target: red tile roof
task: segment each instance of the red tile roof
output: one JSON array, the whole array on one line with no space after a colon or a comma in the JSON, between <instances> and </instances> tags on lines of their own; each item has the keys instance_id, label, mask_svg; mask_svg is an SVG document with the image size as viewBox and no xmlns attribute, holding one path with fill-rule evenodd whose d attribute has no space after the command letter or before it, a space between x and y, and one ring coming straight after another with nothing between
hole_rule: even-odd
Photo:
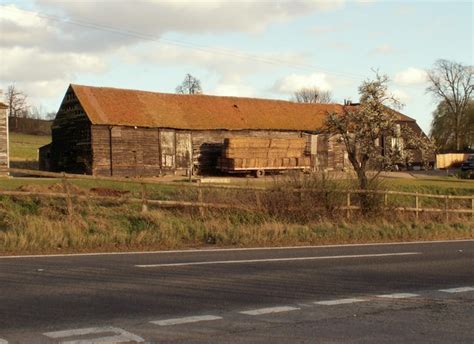
<instances>
[{"instance_id":1,"label":"red tile roof","mask_svg":"<svg viewBox=\"0 0 474 344\"><path fill-rule=\"evenodd\" d=\"M226 129L230 130L245 129L296 130L304 130L311 131L320 129L324 124L325 118L328 112L340 112L343 105L335 104L304 104L279 100L201 95L186 95L161 93L112 88L70 85L77 96L92 124L174 128L179 129Z\"/></svg>"}]
</instances>

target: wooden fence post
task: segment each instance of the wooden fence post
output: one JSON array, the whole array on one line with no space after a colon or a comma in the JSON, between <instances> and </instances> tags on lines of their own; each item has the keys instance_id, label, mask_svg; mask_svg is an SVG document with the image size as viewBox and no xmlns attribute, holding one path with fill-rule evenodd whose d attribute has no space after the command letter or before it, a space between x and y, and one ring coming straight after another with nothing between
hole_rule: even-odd
<instances>
[{"instance_id":1,"label":"wooden fence post","mask_svg":"<svg viewBox=\"0 0 474 344\"><path fill-rule=\"evenodd\" d=\"M203 194L202 189L200 184L199 182L198 195L198 201L199 203L203 203ZM201 206L199 206L199 211L202 218L204 215L204 208Z\"/></svg>"},{"instance_id":2,"label":"wooden fence post","mask_svg":"<svg viewBox=\"0 0 474 344\"><path fill-rule=\"evenodd\" d=\"M474 220L474 196L471 200L471 207L472 211L471 215L473 220Z\"/></svg>"},{"instance_id":3,"label":"wooden fence post","mask_svg":"<svg viewBox=\"0 0 474 344\"><path fill-rule=\"evenodd\" d=\"M350 219L351 213L351 208L350 210L351 204L351 193L349 192L347 192L346 199L346 204L347 208L346 213L346 218L349 219Z\"/></svg>"},{"instance_id":4,"label":"wooden fence post","mask_svg":"<svg viewBox=\"0 0 474 344\"><path fill-rule=\"evenodd\" d=\"M449 220L448 204L448 197L450 196L446 195L445 198L445 219L447 223Z\"/></svg>"},{"instance_id":5,"label":"wooden fence post","mask_svg":"<svg viewBox=\"0 0 474 344\"><path fill-rule=\"evenodd\" d=\"M418 220L419 214L419 199L418 192L416 192L415 199L415 216L416 220Z\"/></svg>"},{"instance_id":6,"label":"wooden fence post","mask_svg":"<svg viewBox=\"0 0 474 344\"><path fill-rule=\"evenodd\" d=\"M145 183L141 183L141 187L142 205L142 213L144 213L148 212L148 208L147 195L146 185Z\"/></svg>"},{"instance_id":7,"label":"wooden fence post","mask_svg":"<svg viewBox=\"0 0 474 344\"><path fill-rule=\"evenodd\" d=\"M67 213L70 216L74 215L73 214L73 205L71 197L70 190L66 175L63 173L62 181L64 193L66 194L66 197Z\"/></svg>"}]
</instances>

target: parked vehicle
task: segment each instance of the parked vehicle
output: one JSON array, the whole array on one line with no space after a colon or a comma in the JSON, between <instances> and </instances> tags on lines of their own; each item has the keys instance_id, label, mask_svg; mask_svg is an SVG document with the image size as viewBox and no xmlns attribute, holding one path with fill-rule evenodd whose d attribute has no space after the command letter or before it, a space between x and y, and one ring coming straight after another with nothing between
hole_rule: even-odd
<instances>
[{"instance_id":1,"label":"parked vehicle","mask_svg":"<svg viewBox=\"0 0 474 344\"><path fill-rule=\"evenodd\" d=\"M466 160L462 162L461 166L461 170L464 171L473 171L474 169L474 155L470 155Z\"/></svg>"}]
</instances>

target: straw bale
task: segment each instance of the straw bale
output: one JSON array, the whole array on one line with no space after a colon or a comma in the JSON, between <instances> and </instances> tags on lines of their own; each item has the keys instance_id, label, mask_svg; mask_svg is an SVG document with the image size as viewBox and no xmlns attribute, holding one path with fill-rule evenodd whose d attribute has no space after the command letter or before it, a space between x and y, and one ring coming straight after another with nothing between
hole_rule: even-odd
<instances>
[{"instance_id":1,"label":"straw bale","mask_svg":"<svg viewBox=\"0 0 474 344\"><path fill-rule=\"evenodd\" d=\"M311 164L311 162L310 157L306 156L302 156L304 157L297 158L297 166L310 166Z\"/></svg>"}]
</instances>

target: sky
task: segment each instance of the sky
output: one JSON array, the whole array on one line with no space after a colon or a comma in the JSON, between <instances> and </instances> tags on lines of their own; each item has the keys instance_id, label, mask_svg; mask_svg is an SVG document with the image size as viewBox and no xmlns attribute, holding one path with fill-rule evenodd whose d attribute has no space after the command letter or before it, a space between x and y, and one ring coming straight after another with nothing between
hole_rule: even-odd
<instances>
[{"instance_id":1,"label":"sky","mask_svg":"<svg viewBox=\"0 0 474 344\"><path fill-rule=\"evenodd\" d=\"M0 1L0 88L4 90L12 84L27 94L29 103L45 111L57 111L69 83L173 93L187 72L200 79L205 94L290 100L295 90L304 87L315 87L332 92L334 100L341 103L346 99L358 101L358 86L365 80L373 78L376 72L390 77L389 91L405 105L401 112L416 119L425 132L429 132L432 113L436 106L436 100L426 92L426 71L440 58L473 65L474 6L472 1L426 1L262 0L258 1L194 0L163 1L159 0L72 0L66 1L46 0Z\"/></svg>"}]
</instances>

